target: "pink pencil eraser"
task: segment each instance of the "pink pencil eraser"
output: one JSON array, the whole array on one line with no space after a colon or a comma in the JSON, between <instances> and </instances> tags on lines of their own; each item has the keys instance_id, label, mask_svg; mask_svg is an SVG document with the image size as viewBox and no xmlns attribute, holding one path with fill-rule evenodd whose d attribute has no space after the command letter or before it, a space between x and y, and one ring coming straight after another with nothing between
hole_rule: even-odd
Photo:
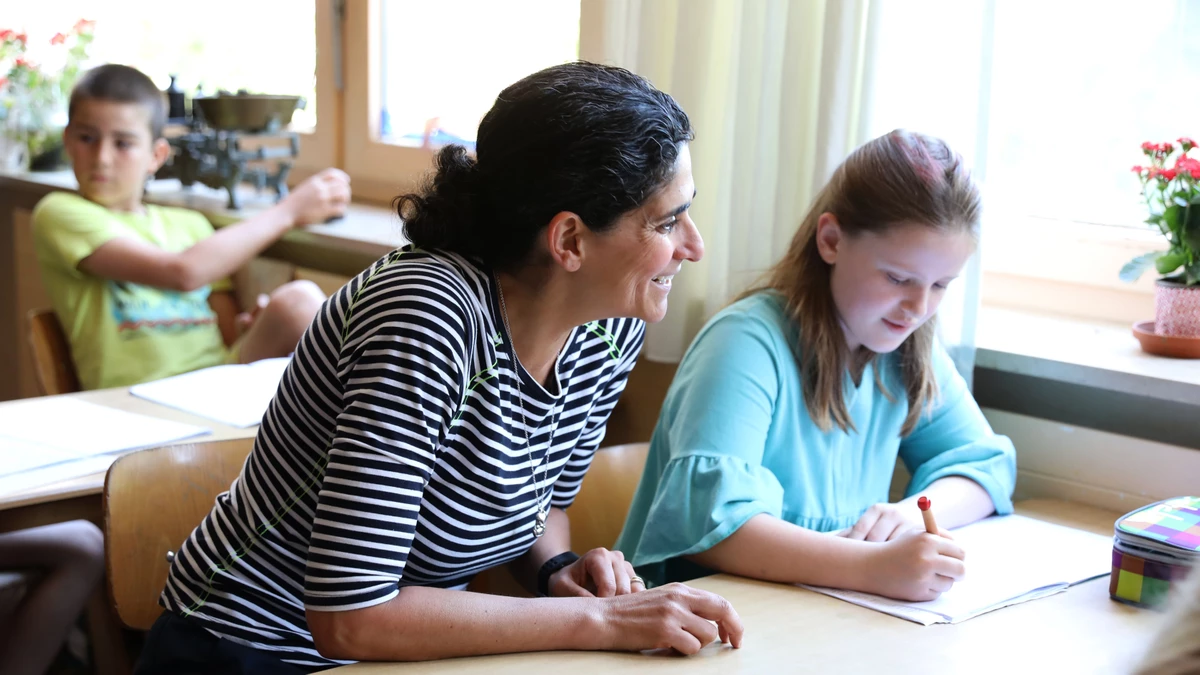
<instances>
[{"instance_id":1,"label":"pink pencil eraser","mask_svg":"<svg viewBox=\"0 0 1200 675\"><path fill-rule=\"evenodd\" d=\"M918 506L920 510L925 511L929 509L931 505L931 501L927 497L921 496L918 501Z\"/></svg>"}]
</instances>

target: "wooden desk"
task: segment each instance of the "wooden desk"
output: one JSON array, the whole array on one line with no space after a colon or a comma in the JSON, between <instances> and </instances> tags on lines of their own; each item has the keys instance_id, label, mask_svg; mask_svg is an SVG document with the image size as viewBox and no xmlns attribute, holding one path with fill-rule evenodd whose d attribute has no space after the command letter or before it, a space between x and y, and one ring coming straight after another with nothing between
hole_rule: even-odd
<instances>
[{"instance_id":1,"label":"wooden desk","mask_svg":"<svg viewBox=\"0 0 1200 675\"><path fill-rule=\"evenodd\" d=\"M15 493L0 494L0 532L82 518L101 524L100 498L105 476L104 471ZM68 394L64 396L125 411L205 427L213 431L207 435L185 439L179 442L212 441L254 437L259 427L239 428L233 427L133 396L129 392L127 387ZM11 405L15 402L0 402L0 406Z\"/></svg>"},{"instance_id":2,"label":"wooden desk","mask_svg":"<svg viewBox=\"0 0 1200 675\"><path fill-rule=\"evenodd\" d=\"M1128 672L1157 627L1162 615L1110 601L1107 577L1087 582L1054 596L1006 608L954 625L922 626L802 589L719 574L691 582L694 586L719 593L732 602L747 628L742 649L736 650L714 643L693 657L599 652L554 652L481 657L412 664L361 663L336 670L347 675L400 675L465 673L525 675L532 672L725 674L730 673L876 673L933 675L943 673L1109 673ZM1119 514L1065 502L1029 500L1016 507L1024 515L1109 535Z\"/></svg>"}]
</instances>

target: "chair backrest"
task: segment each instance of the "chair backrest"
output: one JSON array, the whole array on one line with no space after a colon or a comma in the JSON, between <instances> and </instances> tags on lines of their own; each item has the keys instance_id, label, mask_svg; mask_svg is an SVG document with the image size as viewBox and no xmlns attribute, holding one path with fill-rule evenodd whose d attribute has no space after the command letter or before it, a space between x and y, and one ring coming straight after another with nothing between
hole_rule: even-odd
<instances>
[{"instance_id":1,"label":"chair backrest","mask_svg":"<svg viewBox=\"0 0 1200 675\"><path fill-rule=\"evenodd\" d=\"M106 567L110 597L120 621L131 629L148 630L162 611L157 602L166 580L169 565L166 556L169 551L176 551L213 507L216 496L227 490L238 475L253 445L253 438L171 445L132 453L121 457L110 467L106 477L103 498Z\"/></svg>"},{"instance_id":2,"label":"chair backrest","mask_svg":"<svg viewBox=\"0 0 1200 675\"><path fill-rule=\"evenodd\" d=\"M575 500L567 512L570 518L572 550L580 554L597 547L612 548L623 527L633 496L641 477L648 453L649 443L633 443L598 449Z\"/></svg>"},{"instance_id":3,"label":"chair backrest","mask_svg":"<svg viewBox=\"0 0 1200 675\"><path fill-rule=\"evenodd\" d=\"M29 342L34 362L37 382L42 395L55 395L80 391L80 386L65 333L54 311L48 308L32 309L27 316L29 327Z\"/></svg>"},{"instance_id":4,"label":"chair backrest","mask_svg":"<svg viewBox=\"0 0 1200 675\"><path fill-rule=\"evenodd\" d=\"M567 511L571 525L571 547L578 555L599 547L611 549L622 529L635 491L640 480L648 452L648 443L633 443L598 449L574 502ZM468 590L499 595L525 596L529 595L508 572L507 566L503 565L488 569L476 576Z\"/></svg>"}]
</instances>

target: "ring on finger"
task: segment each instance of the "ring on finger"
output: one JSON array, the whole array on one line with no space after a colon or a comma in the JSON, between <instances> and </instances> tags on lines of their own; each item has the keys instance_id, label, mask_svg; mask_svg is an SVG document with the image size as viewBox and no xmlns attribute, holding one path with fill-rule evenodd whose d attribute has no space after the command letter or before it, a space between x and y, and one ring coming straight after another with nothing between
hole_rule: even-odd
<instances>
[{"instance_id":1,"label":"ring on finger","mask_svg":"<svg viewBox=\"0 0 1200 675\"><path fill-rule=\"evenodd\" d=\"M646 587L646 584L643 578L637 575L632 575L630 578L630 583L632 584L636 583Z\"/></svg>"}]
</instances>

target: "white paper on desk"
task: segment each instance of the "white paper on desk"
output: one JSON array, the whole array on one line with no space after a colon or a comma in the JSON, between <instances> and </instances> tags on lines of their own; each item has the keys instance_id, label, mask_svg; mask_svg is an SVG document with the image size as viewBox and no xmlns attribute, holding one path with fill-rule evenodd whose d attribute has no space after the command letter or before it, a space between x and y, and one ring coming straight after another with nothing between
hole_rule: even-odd
<instances>
[{"instance_id":1,"label":"white paper on desk","mask_svg":"<svg viewBox=\"0 0 1200 675\"><path fill-rule=\"evenodd\" d=\"M63 481L79 478L106 471L123 453L115 453L104 455L94 456L56 464L43 466L18 473L0 475L0 495L13 495Z\"/></svg>"},{"instance_id":2,"label":"white paper on desk","mask_svg":"<svg viewBox=\"0 0 1200 675\"><path fill-rule=\"evenodd\" d=\"M235 427L243 428L259 424L278 387L281 377L291 358L285 357L257 361L253 363L216 366L130 387L133 395Z\"/></svg>"},{"instance_id":3,"label":"white paper on desk","mask_svg":"<svg viewBox=\"0 0 1200 675\"><path fill-rule=\"evenodd\" d=\"M957 623L996 609L1062 592L1070 586L1111 572L1112 538L1016 515L992 517L952 531L954 538L966 551L966 577L937 599L926 602L905 602L861 592L806 586L811 590L925 625L936 623Z\"/></svg>"},{"instance_id":4,"label":"white paper on desk","mask_svg":"<svg viewBox=\"0 0 1200 675\"><path fill-rule=\"evenodd\" d=\"M0 406L0 477L24 474L47 466L76 463L80 460L113 453L164 444L207 433L209 429L133 413L72 398L44 397L18 401Z\"/></svg>"}]
</instances>

